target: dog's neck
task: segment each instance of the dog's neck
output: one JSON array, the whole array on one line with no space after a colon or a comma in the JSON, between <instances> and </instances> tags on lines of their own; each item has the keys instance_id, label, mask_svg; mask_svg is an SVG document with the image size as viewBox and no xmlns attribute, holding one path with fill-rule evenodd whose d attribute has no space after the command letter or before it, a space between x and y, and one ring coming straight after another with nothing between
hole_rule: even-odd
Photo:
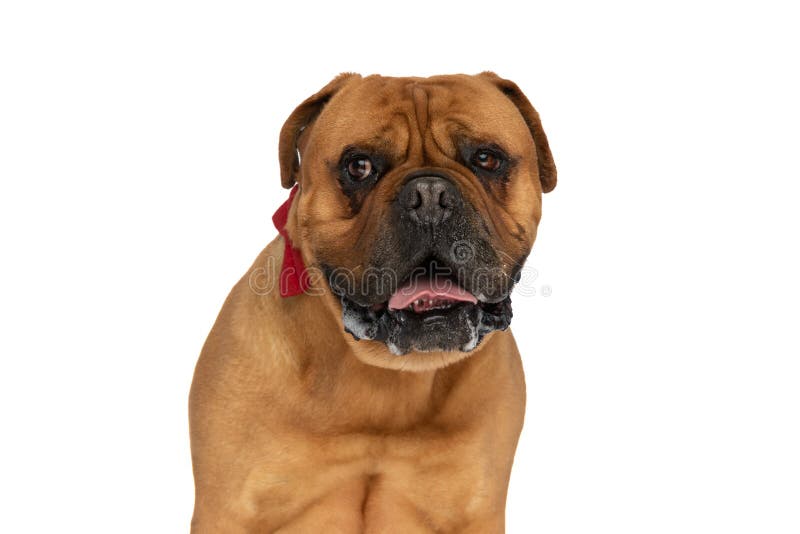
<instances>
[{"instance_id":1,"label":"dog's neck","mask_svg":"<svg viewBox=\"0 0 800 534\"><path fill-rule=\"evenodd\" d=\"M376 342L354 341L344 330L335 298L329 294L303 294L283 299L276 291L261 295L253 292L245 277L237 290L246 292L247 298L236 299L248 308L235 315L250 325L243 329L241 340L247 342L241 350L245 353L258 349L255 361L241 363L249 369L245 374L252 394L264 397L264 403L281 405L280 413L291 414L298 426L310 426L317 432L346 430L338 427L343 419L347 421L348 430L365 431L391 431L424 424L439 417L444 405L468 381L493 371L479 362L488 360L476 354L456 363L438 369L410 371L384 368L364 363L355 350L373 350L394 358L382 344ZM276 239L265 250L254 265L254 269L263 269L266 264L265 276L276 278L283 252L281 239ZM283 330L295 332L291 337L275 334ZM492 343L484 343L479 353ZM293 410L303 406L302 412Z\"/></svg>"},{"instance_id":2,"label":"dog's neck","mask_svg":"<svg viewBox=\"0 0 800 534\"><path fill-rule=\"evenodd\" d=\"M360 424L377 430L388 426L397 427L416 425L425 420L434 417L460 370L458 364L440 369L414 372L383 368L364 363L356 354L351 340L328 306L321 306L319 300L326 297L303 295L297 297L297 312L316 328L306 330L301 344L293 354L295 363L294 376L303 383L306 400L318 407L321 420L335 424L337 413L348 412L348 424ZM389 351L382 344L371 342L360 342L356 349Z\"/></svg>"}]
</instances>

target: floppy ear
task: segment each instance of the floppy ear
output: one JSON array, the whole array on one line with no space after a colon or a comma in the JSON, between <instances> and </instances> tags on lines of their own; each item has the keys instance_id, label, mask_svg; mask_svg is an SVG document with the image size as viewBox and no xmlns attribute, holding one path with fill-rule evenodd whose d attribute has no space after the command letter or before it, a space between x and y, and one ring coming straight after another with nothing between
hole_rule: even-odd
<instances>
[{"instance_id":1,"label":"floppy ear","mask_svg":"<svg viewBox=\"0 0 800 534\"><path fill-rule=\"evenodd\" d=\"M297 107L288 118L281 129L279 140L279 160L282 186L286 188L291 188L297 180L297 174L300 165L298 143L300 135L312 125L314 121L330 98L337 92L351 79L360 75L353 73L342 73L315 94L308 98Z\"/></svg>"},{"instance_id":2,"label":"floppy ear","mask_svg":"<svg viewBox=\"0 0 800 534\"><path fill-rule=\"evenodd\" d=\"M485 71L478 75L491 82L512 101L519 110L531 132L535 145L537 154L539 175L543 193L547 193L555 188L557 180L557 170L549 146L547 137L542 127L539 115L528 99L514 82L502 78L490 71Z\"/></svg>"}]
</instances>

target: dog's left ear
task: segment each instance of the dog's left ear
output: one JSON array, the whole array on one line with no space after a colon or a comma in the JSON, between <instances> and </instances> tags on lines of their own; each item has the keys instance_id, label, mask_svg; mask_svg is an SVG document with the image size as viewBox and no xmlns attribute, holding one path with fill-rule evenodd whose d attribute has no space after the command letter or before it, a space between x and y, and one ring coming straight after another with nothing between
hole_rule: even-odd
<instances>
[{"instance_id":1,"label":"dog's left ear","mask_svg":"<svg viewBox=\"0 0 800 534\"><path fill-rule=\"evenodd\" d=\"M539 176L543 192L547 193L555 188L557 180L557 171L549 145L547 137L542 127L539 115L526 96L514 82L502 78L490 71L486 71L479 74L478 76L486 79L493 83L496 87L512 101L519 110L531 132L535 144L537 155Z\"/></svg>"},{"instance_id":2,"label":"dog's left ear","mask_svg":"<svg viewBox=\"0 0 800 534\"><path fill-rule=\"evenodd\" d=\"M315 94L308 98L297 107L288 118L282 127L279 138L279 158L282 186L290 189L296 182L300 164L300 159L298 143L300 137L313 123L326 103L349 81L354 78L360 78L360 75L353 73L342 73Z\"/></svg>"}]
</instances>

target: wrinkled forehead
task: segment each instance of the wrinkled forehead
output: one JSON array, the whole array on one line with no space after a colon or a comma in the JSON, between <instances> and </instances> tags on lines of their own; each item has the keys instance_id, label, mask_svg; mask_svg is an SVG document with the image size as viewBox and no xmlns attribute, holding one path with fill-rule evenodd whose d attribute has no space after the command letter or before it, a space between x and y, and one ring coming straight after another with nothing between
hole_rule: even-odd
<instances>
[{"instance_id":1,"label":"wrinkled forehead","mask_svg":"<svg viewBox=\"0 0 800 534\"><path fill-rule=\"evenodd\" d=\"M316 126L326 146L331 148L356 144L378 145L390 143L395 151L404 152L412 140L430 136L443 148L451 146L456 138L496 144L511 153L524 153L532 144L530 132L516 106L490 82L471 76L455 75L426 78L399 78L372 76L352 82L336 95L322 111Z\"/></svg>"}]
</instances>

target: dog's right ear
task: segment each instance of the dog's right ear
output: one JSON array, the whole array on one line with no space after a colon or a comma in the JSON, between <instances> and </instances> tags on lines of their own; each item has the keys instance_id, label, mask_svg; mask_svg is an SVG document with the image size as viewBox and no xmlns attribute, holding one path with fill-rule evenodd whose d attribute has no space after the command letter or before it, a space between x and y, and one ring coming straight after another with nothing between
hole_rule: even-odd
<instances>
[{"instance_id":1,"label":"dog's right ear","mask_svg":"<svg viewBox=\"0 0 800 534\"><path fill-rule=\"evenodd\" d=\"M282 186L290 189L296 182L300 164L300 157L298 143L301 135L308 130L325 105L349 80L362 77L355 73L343 73L335 78L319 91L300 104L292 113L282 127L279 139L279 160Z\"/></svg>"}]
</instances>

